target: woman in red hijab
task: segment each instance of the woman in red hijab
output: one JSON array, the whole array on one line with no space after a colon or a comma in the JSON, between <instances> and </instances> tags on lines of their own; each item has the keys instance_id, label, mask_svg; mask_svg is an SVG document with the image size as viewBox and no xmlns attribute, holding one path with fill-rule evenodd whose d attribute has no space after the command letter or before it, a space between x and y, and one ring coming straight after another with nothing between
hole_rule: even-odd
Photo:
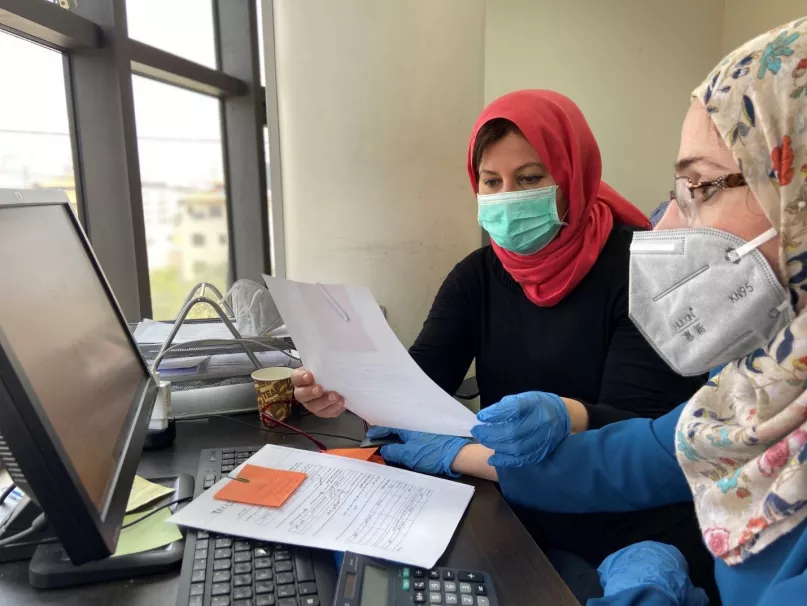
<instances>
[{"instance_id":1,"label":"woman in red hijab","mask_svg":"<svg viewBox=\"0 0 807 606\"><path fill-rule=\"evenodd\" d=\"M634 230L649 228L647 217L602 180L599 147L579 108L571 100L553 91L529 90L511 93L494 101L483 112L473 130L468 151L468 171L477 202L480 223L490 236L491 244L472 253L455 267L442 285L422 330L409 352L426 374L445 390L454 395L475 360L483 424L474 430L475 437L496 452L497 466L539 461L569 434L634 417L659 417L687 399L702 385L704 379L674 375L628 318L629 248ZM687 555L700 551L708 571L711 563L700 541L691 507L673 507L660 511L585 516L542 513L539 519L521 516L563 574L563 558L553 557L553 548L574 553L595 567L609 554L626 545L649 539L675 544ZM423 472L452 474L451 464L465 440L382 428L370 428L373 436L395 433L405 443L384 446L383 457ZM327 418L340 414L345 404L338 394L326 392L304 368L294 374L296 398L313 413ZM498 418L487 417L485 408L500 401ZM593 567L592 586L600 587Z\"/></svg>"}]
</instances>

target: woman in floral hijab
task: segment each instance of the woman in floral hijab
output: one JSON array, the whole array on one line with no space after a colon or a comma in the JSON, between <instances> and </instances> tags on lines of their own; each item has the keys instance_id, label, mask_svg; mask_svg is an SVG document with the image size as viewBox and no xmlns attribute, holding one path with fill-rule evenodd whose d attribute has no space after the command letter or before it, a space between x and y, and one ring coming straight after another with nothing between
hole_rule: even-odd
<instances>
[{"instance_id":1,"label":"woman in floral hijab","mask_svg":"<svg viewBox=\"0 0 807 606\"><path fill-rule=\"evenodd\" d=\"M650 238L681 237L680 256L694 255L687 244L695 232L707 232L750 243L726 248L727 257L753 252L770 289L778 293L776 312L784 315L772 332L714 372L710 381L685 404L658 420L635 419L569 437L539 465L495 469L486 463L491 451L479 444L465 446L451 466L456 471L499 480L507 500L536 509L571 513L636 510L693 499L705 542L715 558L715 576L723 603L734 605L774 606L807 603L807 308L807 17L763 34L727 56L695 91L682 131L674 198ZM613 554L599 567L604 597L589 601L589 605L675 605L704 604L707 598L689 582L685 561L674 548L656 543L640 543ZM690 287L691 295L708 300L722 291L706 281ZM730 317L734 299L718 300ZM739 333L757 328L724 323ZM754 297L759 290L745 290L736 297Z\"/></svg>"}]
</instances>

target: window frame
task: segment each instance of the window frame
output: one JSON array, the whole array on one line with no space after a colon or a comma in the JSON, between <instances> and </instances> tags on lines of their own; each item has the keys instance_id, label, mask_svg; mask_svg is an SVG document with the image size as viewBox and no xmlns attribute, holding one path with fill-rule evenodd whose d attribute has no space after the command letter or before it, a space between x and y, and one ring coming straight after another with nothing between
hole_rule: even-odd
<instances>
[{"instance_id":1,"label":"window frame","mask_svg":"<svg viewBox=\"0 0 807 606\"><path fill-rule=\"evenodd\" d=\"M229 282L243 278L260 281L262 273L283 273L282 242L274 242L270 232L263 130L266 125L275 136L270 138L273 225L282 232L282 206L276 85L273 53L266 52L267 87L261 87L258 36L258 13L256 0L212 0L217 69L212 69L128 37L125 0L95 0L91 2L66 2L70 9L45 0L0 0L0 29L62 52L76 187L82 223L128 321L133 322L152 315L147 249L131 75L135 74L220 99L227 219L227 245L229 249ZM262 0L265 25L271 25L272 0ZM267 49L272 45L273 31L265 34ZM267 122L267 98L271 113Z\"/></svg>"}]
</instances>

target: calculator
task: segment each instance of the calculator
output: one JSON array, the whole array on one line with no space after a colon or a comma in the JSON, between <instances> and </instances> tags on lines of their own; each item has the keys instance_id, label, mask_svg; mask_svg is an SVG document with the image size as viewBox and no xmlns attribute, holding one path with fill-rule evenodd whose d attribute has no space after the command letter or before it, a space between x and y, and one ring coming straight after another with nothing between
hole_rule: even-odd
<instances>
[{"instance_id":1,"label":"calculator","mask_svg":"<svg viewBox=\"0 0 807 606\"><path fill-rule=\"evenodd\" d=\"M498 606L498 602L490 575L482 572L442 567L429 570L404 566L348 552L344 556L333 606L406 606L419 605Z\"/></svg>"}]
</instances>

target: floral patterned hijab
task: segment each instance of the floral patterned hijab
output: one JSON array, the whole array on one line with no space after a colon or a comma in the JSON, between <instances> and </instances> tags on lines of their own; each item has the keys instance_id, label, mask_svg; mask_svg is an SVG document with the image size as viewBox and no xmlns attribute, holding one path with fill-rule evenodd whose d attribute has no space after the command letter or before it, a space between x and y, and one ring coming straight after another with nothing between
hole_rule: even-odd
<instances>
[{"instance_id":1,"label":"floral patterned hijab","mask_svg":"<svg viewBox=\"0 0 807 606\"><path fill-rule=\"evenodd\" d=\"M781 235L780 275L785 276L797 318L767 345L728 365L690 400L682 413L676 432L677 457L693 492L698 517L706 543L715 556L735 565L757 553L807 519L807 300L807 17L765 33L727 56L692 96L704 103L718 131L734 155L750 187L770 221Z\"/></svg>"}]
</instances>

